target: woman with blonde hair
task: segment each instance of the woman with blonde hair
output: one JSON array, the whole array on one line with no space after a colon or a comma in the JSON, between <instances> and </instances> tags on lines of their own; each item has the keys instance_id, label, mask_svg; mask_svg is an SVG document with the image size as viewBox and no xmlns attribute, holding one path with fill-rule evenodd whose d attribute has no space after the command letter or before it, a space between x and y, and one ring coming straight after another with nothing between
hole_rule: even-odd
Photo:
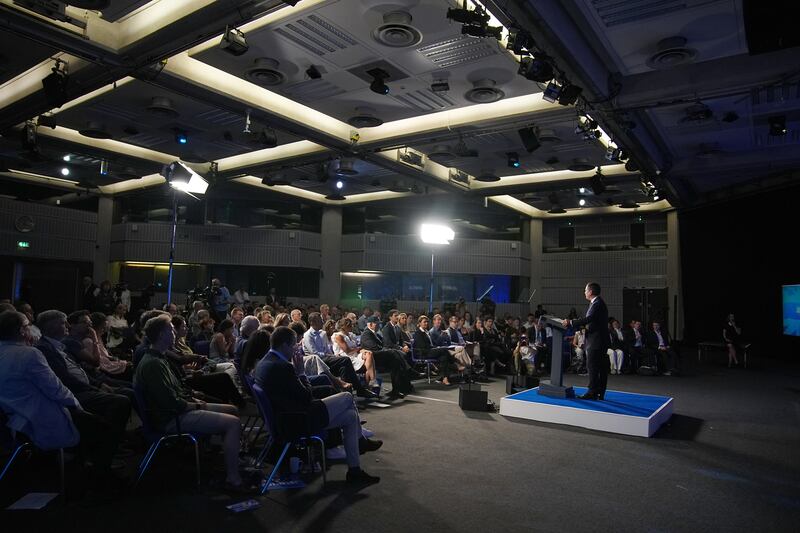
<instances>
[{"instance_id":1,"label":"woman with blonde hair","mask_svg":"<svg viewBox=\"0 0 800 533\"><path fill-rule=\"evenodd\" d=\"M352 333L353 327L353 321L348 318L342 318L337 324L337 331L332 335L333 350L334 356L346 356L350 358L352 362L354 370L358 372L363 368L365 372L365 377L369 387L373 387L377 385L373 355L371 351L367 350L363 350L358 347L355 337Z\"/></svg>"}]
</instances>

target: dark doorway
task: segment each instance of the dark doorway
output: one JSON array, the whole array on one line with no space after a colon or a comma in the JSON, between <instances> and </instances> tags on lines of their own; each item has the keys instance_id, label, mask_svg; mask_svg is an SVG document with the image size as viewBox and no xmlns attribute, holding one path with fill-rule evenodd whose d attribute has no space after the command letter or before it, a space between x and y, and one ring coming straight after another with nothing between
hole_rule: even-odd
<instances>
[{"instance_id":1,"label":"dark doorway","mask_svg":"<svg viewBox=\"0 0 800 533\"><path fill-rule=\"evenodd\" d=\"M664 328L668 328L669 315L668 294L668 288L662 288L652 289L650 288L623 288L623 318L626 324L634 319L641 320L643 327L648 328L651 320L659 320Z\"/></svg>"}]
</instances>

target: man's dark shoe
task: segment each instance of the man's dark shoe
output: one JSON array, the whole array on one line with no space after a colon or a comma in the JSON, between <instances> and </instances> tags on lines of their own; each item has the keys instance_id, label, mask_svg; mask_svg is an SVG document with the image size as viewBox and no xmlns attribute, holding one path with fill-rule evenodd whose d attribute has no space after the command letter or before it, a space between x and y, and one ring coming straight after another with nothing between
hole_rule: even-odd
<instances>
[{"instance_id":1,"label":"man's dark shoe","mask_svg":"<svg viewBox=\"0 0 800 533\"><path fill-rule=\"evenodd\" d=\"M352 468L347 471L346 478L347 483L358 485L368 485L375 484L381 481L379 476L373 476L368 474L360 468Z\"/></svg>"},{"instance_id":2,"label":"man's dark shoe","mask_svg":"<svg viewBox=\"0 0 800 533\"><path fill-rule=\"evenodd\" d=\"M357 396L367 399L375 399L379 397L379 395L374 392L370 390L365 388L361 388L361 389L357 391Z\"/></svg>"},{"instance_id":3,"label":"man's dark shoe","mask_svg":"<svg viewBox=\"0 0 800 533\"><path fill-rule=\"evenodd\" d=\"M588 392L578 397L579 399L594 400L598 399L597 395Z\"/></svg>"},{"instance_id":4,"label":"man's dark shoe","mask_svg":"<svg viewBox=\"0 0 800 533\"><path fill-rule=\"evenodd\" d=\"M377 450L382 446L383 442L382 440L374 439L369 439L363 438L359 440L359 451L360 455Z\"/></svg>"}]
</instances>

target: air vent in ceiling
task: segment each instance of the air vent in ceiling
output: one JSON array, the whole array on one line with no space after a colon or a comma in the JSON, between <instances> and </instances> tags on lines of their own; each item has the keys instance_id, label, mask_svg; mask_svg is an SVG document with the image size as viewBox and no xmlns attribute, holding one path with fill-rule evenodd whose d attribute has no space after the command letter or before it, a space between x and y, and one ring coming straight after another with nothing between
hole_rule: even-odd
<instances>
[{"instance_id":1,"label":"air vent in ceiling","mask_svg":"<svg viewBox=\"0 0 800 533\"><path fill-rule=\"evenodd\" d=\"M229 125L237 123L244 123L244 116L240 114L237 114L218 109L213 109L195 115L195 118L199 119L211 124L220 125Z\"/></svg>"},{"instance_id":2,"label":"air vent in ceiling","mask_svg":"<svg viewBox=\"0 0 800 533\"><path fill-rule=\"evenodd\" d=\"M358 44L354 37L316 14L308 16L275 29L275 33L289 40L297 45L314 54L320 56L349 48Z\"/></svg>"},{"instance_id":3,"label":"air vent in ceiling","mask_svg":"<svg viewBox=\"0 0 800 533\"><path fill-rule=\"evenodd\" d=\"M465 93L465 98L474 103L492 103L500 100L506 95L503 91L496 87L496 81L488 79L483 79L474 83L474 87Z\"/></svg>"},{"instance_id":4,"label":"air vent in ceiling","mask_svg":"<svg viewBox=\"0 0 800 533\"><path fill-rule=\"evenodd\" d=\"M190 152L186 153L182 153L179 158L183 161L190 163L202 164L208 162L208 158L206 158L194 152Z\"/></svg>"},{"instance_id":5,"label":"air vent in ceiling","mask_svg":"<svg viewBox=\"0 0 800 533\"><path fill-rule=\"evenodd\" d=\"M120 140L130 144L151 148L163 143L165 140L162 136L145 133L140 133L121 138Z\"/></svg>"},{"instance_id":6,"label":"air vent in ceiling","mask_svg":"<svg viewBox=\"0 0 800 533\"><path fill-rule=\"evenodd\" d=\"M368 107L357 107L355 115L349 118L347 122L352 126L358 128L378 127L384 122L375 115L375 110Z\"/></svg>"},{"instance_id":7,"label":"air vent in ceiling","mask_svg":"<svg viewBox=\"0 0 800 533\"><path fill-rule=\"evenodd\" d=\"M647 59L646 63L651 69L662 70L672 68L693 61L697 54L696 50L686 46L687 40L679 36L674 36L660 41L657 45L657 52Z\"/></svg>"},{"instance_id":8,"label":"air vent in ceiling","mask_svg":"<svg viewBox=\"0 0 800 533\"><path fill-rule=\"evenodd\" d=\"M420 31L411 25L412 17L410 13L403 11L393 11L383 15L383 24L379 26L371 33L374 40L383 45L395 48L402 48L414 46L420 43L422 39L422 35Z\"/></svg>"},{"instance_id":9,"label":"air vent in ceiling","mask_svg":"<svg viewBox=\"0 0 800 533\"><path fill-rule=\"evenodd\" d=\"M149 113L155 116L163 118L175 118L179 116L179 112L174 109L172 102L168 97L154 97L146 108Z\"/></svg>"},{"instance_id":10,"label":"air vent in ceiling","mask_svg":"<svg viewBox=\"0 0 800 533\"><path fill-rule=\"evenodd\" d=\"M245 71L245 78L250 81L258 85L265 86L274 86L282 84L285 79L285 75L278 70L279 65L279 61L271 58L261 57L254 60L254 65L249 68Z\"/></svg>"},{"instance_id":11,"label":"air vent in ceiling","mask_svg":"<svg viewBox=\"0 0 800 533\"><path fill-rule=\"evenodd\" d=\"M286 94L291 95L292 98L303 102L312 102L327 99L344 93L344 90L324 80L308 80L290 86L282 90Z\"/></svg>"},{"instance_id":12,"label":"air vent in ceiling","mask_svg":"<svg viewBox=\"0 0 800 533\"><path fill-rule=\"evenodd\" d=\"M112 137L106 130L105 126L97 122L89 121L85 127L79 130L79 133L84 136L96 139L109 139Z\"/></svg>"},{"instance_id":13,"label":"air vent in ceiling","mask_svg":"<svg viewBox=\"0 0 800 533\"><path fill-rule=\"evenodd\" d=\"M446 95L434 93L428 89L421 89L403 94L395 95L391 95L394 99L409 107L422 112L431 112L443 110L455 106L455 102Z\"/></svg>"},{"instance_id":14,"label":"air vent in ceiling","mask_svg":"<svg viewBox=\"0 0 800 533\"><path fill-rule=\"evenodd\" d=\"M483 58L498 54L498 46L487 39L476 39L463 35L455 37L421 47L417 51L440 68L448 68L467 63L471 63Z\"/></svg>"},{"instance_id":15,"label":"air vent in ceiling","mask_svg":"<svg viewBox=\"0 0 800 533\"><path fill-rule=\"evenodd\" d=\"M93 112L97 112L114 119L119 119L128 122L137 122L141 114L133 110L127 110L115 105L99 99L96 103L91 104L89 109Z\"/></svg>"}]
</instances>

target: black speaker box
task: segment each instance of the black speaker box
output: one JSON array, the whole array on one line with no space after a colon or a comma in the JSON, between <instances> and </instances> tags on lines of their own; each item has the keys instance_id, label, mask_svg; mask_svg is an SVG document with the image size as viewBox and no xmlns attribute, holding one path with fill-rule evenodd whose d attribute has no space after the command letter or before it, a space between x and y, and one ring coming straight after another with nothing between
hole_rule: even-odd
<instances>
[{"instance_id":1,"label":"black speaker box","mask_svg":"<svg viewBox=\"0 0 800 533\"><path fill-rule=\"evenodd\" d=\"M534 151L541 146L540 142L534 130L535 129L531 127L518 130L519 135L525 148L529 153Z\"/></svg>"},{"instance_id":2,"label":"black speaker box","mask_svg":"<svg viewBox=\"0 0 800 533\"><path fill-rule=\"evenodd\" d=\"M459 386L459 405L463 410L476 411L487 411L488 407L488 392L480 390L480 385L474 384L467 384Z\"/></svg>"}]
</instances>

